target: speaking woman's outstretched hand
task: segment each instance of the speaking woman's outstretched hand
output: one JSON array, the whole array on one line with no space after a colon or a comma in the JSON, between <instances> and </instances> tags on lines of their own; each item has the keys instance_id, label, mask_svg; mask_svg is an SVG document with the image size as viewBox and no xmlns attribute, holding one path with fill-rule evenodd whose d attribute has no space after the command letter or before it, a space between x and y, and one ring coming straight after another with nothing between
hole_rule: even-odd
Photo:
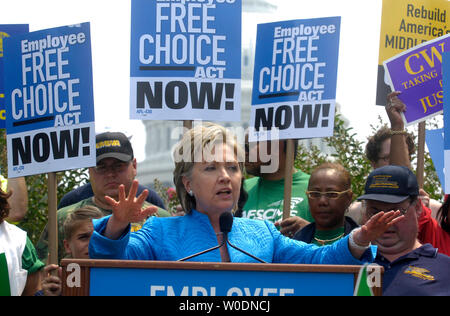
<instances>
[{"instance_id":1,"label":"speaking woman's outstretched hand","mask_svg":"<svg viewBox=\"0 0 450 316\"><path fill-rule=\"evenodd\" d=\"M125 187L122 183L119 187L118 201L108 196L105 196L106 201L111 207L113 214L109 220L105 231L104 236L111 239L115 239L119 238L130 223L140 222L157 212L157 206L152 205L144 209L142 207L149 193L148 190L144 190L137 198L136 196L138 188L138 181L134 180L127 197L125 191Z\"/></svg>"},{"instance_id":2,"label":"speaking woman's outstretched hand","mask_svg":"<svg viewBox=\"0 0 450 316\"><path fill-rule=\"evenodd\" d=\"M398 209L397 211L379 212L373 216L363 225L359 228L352 231L354 241L358 246L362 247L367 246L373 241L374 241L380 237L392 226L404 219L404 215L401 215L401 213ZM356 258L360 258L363 254L365 250L363 249L356 248L349 244L349 248L352 254Z\"/></svg>"},{"instance_id":3,"label":"speaking woman's outstretched hand","mask_svg":"<svg viewBox=\"0 0 450 316\"><path fill-rule=\"evenodd\" d=\"M359 234L354 238L355 242L359 243L364 245L376 240L384 234L391 226L400 221L404 219L404 215L401 215L401 213L398 209L397 211L379 212L373 216L363 225L360 228Z\"/></svg>"}]
</instances>

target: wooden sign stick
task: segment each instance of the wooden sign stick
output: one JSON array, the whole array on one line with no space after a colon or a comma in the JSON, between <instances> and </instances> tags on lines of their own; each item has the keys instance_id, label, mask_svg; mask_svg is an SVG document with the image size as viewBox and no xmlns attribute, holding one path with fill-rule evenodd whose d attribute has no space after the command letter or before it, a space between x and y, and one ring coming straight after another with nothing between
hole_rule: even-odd
<instances>
[{"instance_id":1,"label":"wooden sign stick","mask_svg":"<svg viewBox=\"0 0 450 316\"><path fill-rule=\"evenodd\" d=\"M419 127L418 134L418 147L417 162L417 166L416 175L419 187L419 188L423 188L424 182L424 163L425 131L425 122L420 122L418 126Z\"/></svg>"},{"instance_id":2,"label":"wooden sign stick","mask_svg":"<svg viewBox=\"0 0 450 316\"><path fill-rule=\"evenodd\" d=\"M292 189L293 169L292 167L294 163L294 140L289 138L286 142L286 155L284 185L284 192L283 215L283 220L290 217L291 198L292 194Z\"/></svg>"},{"instance_id":3,"label":"wooden sign stick","mask_svg":"<svg viewBox=\"0 0 450 316\"><path fill-rule=\"evenodd\" d=\"M49 253L49 263L58 265L58 232L57 209L57 181L55 172L49 172L48 175L48 232L49 234L48 239L49 247L48 245ZM56 274L58 270L54 270Z\"/></svg>"}]
</instances>

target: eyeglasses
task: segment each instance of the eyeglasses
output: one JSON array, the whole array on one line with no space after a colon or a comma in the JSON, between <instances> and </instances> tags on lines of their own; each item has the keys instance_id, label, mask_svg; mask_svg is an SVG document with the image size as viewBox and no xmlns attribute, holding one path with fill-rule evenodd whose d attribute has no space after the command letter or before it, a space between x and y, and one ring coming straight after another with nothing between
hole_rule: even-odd
<instances>
[{"instance_id":1,"label":"eyeglasses","mask_svg":"<svg viewBox=\"0 0 450 316\"><path fill-rule=\"evenodd\" d=\"M369 218L373 217L375 215L380 212L383 212L398 211L396 210L400 211L401 215L406 215L406 214L411 206L413 205L416 200L412 201L410 201L407 207L393 207L387 210L380 210L376 208L366 209L366 213Z\"/></svg>"},{"instance_id":2,"label":"eyeglasses","mask_svg":"<svg viewBox=\"0 0 450 316\"><path fill-rule=\"evenodd\" d=\"M130 162L120 162L109 165L101 164L93 168L95 171L97 173L101 175L107 174L109 172L116 173L120 173L126 170Z\"/></svg>"},{"instance_id":3,"label":"eyeglasses","mask_svg":"<svg viewBox=\"0 0 450 316\"><path fill-rule=\"evenodd\" d=\"M347 190L339 192L333 191L319 192L321 191L306 191L307 196L312 199L319 199L323 196L328 199L338 199L341 195L351 191L351 189L347 189Z\"/></svg>"}]
</instances>

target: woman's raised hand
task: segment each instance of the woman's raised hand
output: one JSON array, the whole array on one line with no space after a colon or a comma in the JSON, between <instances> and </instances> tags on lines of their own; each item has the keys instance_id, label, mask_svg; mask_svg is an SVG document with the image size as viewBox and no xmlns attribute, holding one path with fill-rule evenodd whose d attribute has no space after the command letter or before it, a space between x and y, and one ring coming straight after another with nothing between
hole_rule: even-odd
<instances>
[{"instance_id":1,"label":"woman's raised hand","mask_svg":"<svg viewBox=\"0 0 450 316\"><path fill-rule=\"evenodd\" d=\"M138 186L138 181L134 180L127 197L125 191L125 187L122 183L119 187L118 201L108 196L105 196L106 201L111 207L113 214L109 220L105 232L105 236L111 239L116 239L120 236L130 223L135 223L140 222L157 212L157 207L153 205L143 209L143 205L149 193L148 190L144 190L138 197L136 197Z\"/></svg>"}]
</instances>

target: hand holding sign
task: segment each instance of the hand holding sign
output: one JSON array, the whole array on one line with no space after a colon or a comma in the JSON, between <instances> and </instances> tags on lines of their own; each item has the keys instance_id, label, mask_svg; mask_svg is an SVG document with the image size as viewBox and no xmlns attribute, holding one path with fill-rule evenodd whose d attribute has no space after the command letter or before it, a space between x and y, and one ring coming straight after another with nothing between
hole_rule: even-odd
<instances>
[{"instance_id":1,"label":"hand holding sign","mask_svg":"<svg viewBox=\"0 0 450 316\"><path fill-rule=\"evenodd\" d=\"M394 130L401 131L404 129L404 125L402 115L406 109L406 105L397 97L402 93L397 91L393 91L395 92L390 93L387 98L386 111L387 114L391 123L391 129Z\"/></svg>"}]
</instances>

